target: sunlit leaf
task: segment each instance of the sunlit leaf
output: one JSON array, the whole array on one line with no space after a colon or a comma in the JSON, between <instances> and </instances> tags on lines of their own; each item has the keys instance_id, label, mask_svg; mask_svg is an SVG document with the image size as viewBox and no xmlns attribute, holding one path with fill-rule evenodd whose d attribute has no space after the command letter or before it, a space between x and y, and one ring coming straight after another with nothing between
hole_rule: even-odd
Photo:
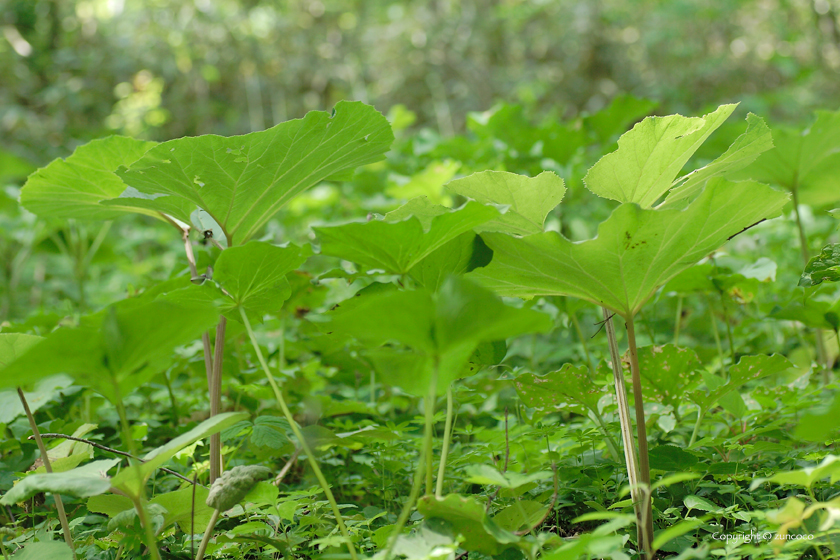
<instances>
[{"instance_id":1,"label":"sunlit leaf","mask_svg":"<svg viewBox=\"0 0 840 560\"><path fill-rule=\"evenodd\" d=\"M38 474L29 475L22 479L0 499L0 505L12 505L28 499L41 492L49 492L81 498L93 496L107 492L111 486L111 479L106 475L107 471L119 463L121 459L106 459L92 462L80 467L60 473Z\"/></svg>"},{"instance_id":2,"label":"sunlit leaf","mask_svg":"<svg viewBox=\"0 0 840 560\"><path fill-rule=\"evenodd\" d=\"M722 105L717 110L702 117L684 117L680 115L646 118L618 139L618 150L603 157L590 169L584 180L587 187L595 194L624 203L633 202L644 208L651 206L672 187L672 183L685 164L700 146L735 110L736 105Z\"/></svg>"},{"instance_id":3,"label":"sunlit leaf","mask_svg":"<svg viewBox=\"0 0 840 560\"><path fill-rule=\"evenodd\" d=\"M644 209L635 204L622 204L600 225L596 239L572 243L557 232L540 233L519 239L503 234L482 234L484 241L494 252L493 261L486 267L477 269L468 274L500 295L524 297L555 295L575 296L609 308L626 317L633 316L660 286L722 245L731 237L762 219L776 215L787 201L787 195L752 182L733 183L717 178L711 180L701 195L684 210L669 209L663 210Z\"/></svg>"},{"instance_id":4,"label":"sunlit leaf","mask_svg":"<svg viewBox=\"0 0 840 560\"><path fill-rule=\"evenodd\" d=\"M381 160L394 138L386 118L372 108L359 102L342 102L337 104L333 115L319 111L311 111L302 119L287 121L267 130L234 137L208 135L176 139L157 145L138 160L119 169L116 174L128 185L146 197L141 199L130 194L107 203L129 205L166 212L187 223L195 208L200 208L212 216L224 231L229 244L243 244L262 228L269 219L296 195L324 180L345 179L359 166Z\"/></svg>"},{"instance_id":5,"label":"sunlit leaf","mask_svg":"<svg viewBox=\"0 0 840 560\"><path fill-rule=\"evenodd\" d=\"M418 511L427 519L441 519L450 527L454 534L463 536L464 540L460 545L464 550L480 552L487 554L494 555L516 543L520 539L514 534L501 528L487 515L485 505L471 497L451 494L439 499L429 495L418 500Z\"/></svg>"},{"instance_id":6,"label":"sunlit leaf","mask_svg":"<svg viewBox=\"0 0 840 560\"><path fill-rule=\"evenodd\" d=\"M28 210L40 216L89 220L110 220L130 211L154 215L158 214L152 210L124 207L119 204L108 206L100 205L101 201L118 197L125 191L126 185L114 172L121 166L129 166L157 143L118 136L111 136L92 141L79 147L67 159L56 159L45 167L38 170L29 177L21 192L21 204Z\"/></svg>"},{"instance_id":7,"label":"sunlit leaf","mask_svg":"<svg viewBox=\"0 0 840 560\"><path fill-rule=\"evenodd\" d=\"M798 283L799 286L808 287L819 285L823 282L835 282L840 281L840 244L830 244L823 247L820 254L810 259Z\"/></svg>"},{"instance_id":8,"label":"sunlit leaf","mask_svg":"<svg viewBox=\"0 0 840 560\"><path fill-rule=\"evenodd\" d=\"M567 363L559 370L542 375L527 373L520 375L513 381L518 393L524 404L530 407L551 411L570 401L587 409L598 412L598 402L603 394L603 387L595 384L590 378L587 365L575 365Z\"/></svg>"}]
</instances>

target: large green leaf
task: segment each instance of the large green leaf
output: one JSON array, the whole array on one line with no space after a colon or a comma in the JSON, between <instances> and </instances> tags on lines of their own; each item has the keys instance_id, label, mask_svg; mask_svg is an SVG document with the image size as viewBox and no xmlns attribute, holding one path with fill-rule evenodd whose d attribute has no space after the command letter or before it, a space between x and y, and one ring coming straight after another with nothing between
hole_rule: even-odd
<instances>
[{"instance_id":1,"label":"large green leaf","mask_svg":"<svg viewBox=\"0 0 840 560\"><path fill-rule=\"evenodd\" d=\"M74 553L64 541L39 541L37 542L31 542L23 547L23 549L13 555L15 560L42 560L46 558L53 560L74 560Z\"/></svg>"},{"instance_id":2,"label":"large green leaf","mask_svg":"<svg viewBox=\"0 0 840 560\"><path fill-rule=\"evenodd\" d=\"M451 494L439 499L433 496L427 496L419 499L417 509L427 519L439 519L445 521L455 535L461 535L464 539L461 545L465 550L480 552L490 555L495 555L518 542L519 538L515 534L501 528L488 516L485 506L472 497Z\"/></svg>"},{"instance_id":3,"label":"large green leaf","mask_svg":"<svg viewBox=\"0 0 840 560\"><path fill-rule=\"evenodd\" d=\"M147 301L143 298L125 300L109 306L102 311L82 318L80 325L74 328L64 327L51 333L0 371L0 387L14 387L23 379L30 382L58 373L67 373L80 384L91 387L114 402L118 397L116 383L120 395L124 395L163 369L161 362L169 359L171 351L176 347L196 339L218 320L218 311L211 305L181 305L163 301Z\"/></svg>"},{"instance_id":4,"label":"large green leaf","mask_svg":"<svg viewBox=\"0 0 840 560\"><path fill-rule=\"evenodd\" d=\"M38 170L29 177L21 192L21 204L28 210L43 217L107 220L115 218L127 212L138 212L153 215L158 214L152 210L124 207L118 204L111 206L100 205L101 201L118 197L125 191L126 185L114 172L118 167L130 165L146 153L156 143L118 136L112 136L92 141L79 147L66 159L56 159L45 167Z\"/></svg>"},{"instance_id":5,"label":"large green leaf","mask_svg":"<svg viewBox=\"0 0 840 560\"><path fill-rule=\"evenodd\" d=\"M189 224L191 213L198 207L210 214L222 228L230 244L242 244L252 237L271 217L296 195L324 180L348 178L356 167L381 160L393 141L393 135L386 119L373 108L358 102L341 102L336 105L333 115L319 111L310 112L302 119L287 121L267 130L234 137L208 135L176 139L157 145L137 161L118 170L117 175L142 195L127 193L107 204L129 205L164 211Z\"/></svg>"},{"instance_id":6,"label":"large green leaf","mask_svg":"<svg viewBox=\"0 0 840 560\"><path fill-rule=\"evenodd\" d=\"M502 232L520 235L525 235L542 232L547 214L560 203L566 191L563 180L553 173L544 172L533 178L512 173L497 171L483 171L448 183L446 187L449 191L485 204L500 204L509 206L508 210L498 217L477 227L476 231Z\"/></svg>"},{"instance_id":7,"label":"large green leaf","mask_svg":"<svg viewBox=\"0 0 840 560\"><path fill-rule=\"evenodd\" d=\"M439 288L448 276L463 274L477 267L488 265L492 257L492 253L480 237L472 231L468 231L451 240L431 253L410 269L409 276L422 286L430 290L435 291Z\"/></svg>"},{"instance_id":8,"label":"large green leaf","mask_svg":"<svg viewBox=\"0 0 840 560\"><path fill-rule=\"evenodd\" d=\"M798 470L778 473L768 478L756 478L752 483L750 488L754 489L767 481L778 484L785 484L802 486L809 489L816 481L829 477L832 485L836 483L840 478L840 456L827 455L820 464L812 467L808 467Z\"/></svg>"},{"instance_id":9,"label":"large green leaf","mask_svg":"<svg viewBox=\"0 0 840 560\"><path fill-rule=\"evenodd\" d=\"M603 157L591 168L584 179L587 187L595 194L624 203L632 202L646 208L652 205L671 188L674 180L685 164L700 146L730 115L737 107L733 105L721 105L717 110L702 117L684 117L680 115L646 118L618 140L618 150Z\"/></svg>"},{"instance_id":10,"label":"large green leaf","mask_svg":"<svg viewBox=\"0 0 840 560\"><path fill-rule=\"evenodd\" d=\"M840 161L840 111L817 111L815 121L805 130L786 128L773 128L773 139L775 148L762 154L756 161L738 173L739 176L783 187L792 191L798 191L799 202L819 206L825 206L840 201L840 177L837 172Z\"/></svg>"},{"instance_id":11,"label":"large green leaf","mask_svg":"<svg viewBox=\"0 0 840 560\"><path fill-rule=\"evenodd\" d=\"M244 245L229 248L221 253L215 264L213 278L230 297L230 305L223 305L223 309L236 311L229 316L241 320L238 310L241 306L250 317L261 322L263 315L267 313L277 313L291 294L291 287L286 277L288 273L300 267L306 260L310 253L308 245L305 251L296 246L279 247L263 242L251 242Z\"/></svg>"},{"instance_id":12,"label":"large green leaf","mask_svg":"<svg viewBox=\"0 0 840 560\"><path fill-rule=\"evenodd\" d=\"M65 472L45 474L35 474L27 476L22 479L0 499L0 505L11 505L28 499L41 492L49 492L83 498L105 493L111 488L111 479L107 477L107 471L119 463L120 458L95 461Z\"/></svg>"},{"instance_id":13,"label":"large green leaf","mask_svg":"<svg viewBox=\"0 0 840 560\"><path fill-rule=\"evenodd\" d=\"M583 365L578 366L566 363L559 370L547 373L543 376L527 373L518 376L514 381L517 392L524 403L529 407L552 411L564 404L571 402L598 413L598 401L604 393L602 385L597 385L590 379L587 366Z\"/></svg>"},{"instance_id":14,"label":"large green leaf","mask_svg":"<svg viewBox=\"0 0 840 560\"><path fill-rule=\"evenodd\" d=\"M390 381L407 391L421 395L427 392L434 362L439 361L438 392L443 393L452 381L461 375L468 360L481 342L500 340L530 332L545 332L552 327L548 316L531 310L513 308L506 305L492 293L472 283L457 277L450 277L436 294L424 289L410 291L387 291L351 298L325 316L330 321L322 328L334 335L355 337L364 345L374 348L389 342L395 342L408 348L404 350L389 348L375 350L372 355L374 361L390 366L380 368Z\"/></svg>"},{"instance_id":15,"label":"large green leaf","mask_svg":"<svg viewBox=\"0 0 840 560\"><path fill-rule=\"evenodd\" d=\"M43 337L33 335L18 333L0 333L0 370L14 361L34 346L43 340Z\"/></svg>"},{"instance_id":16,"label":"large green leaf","mask_svg":"<svg viewBox=\"0 0 840 560\"><path fill-rule=\"evenodd\" d=\"M496 208L471 201L456 210L426 203L424 199L415 199L386 216L384 220L350 223L333 227L313 228L321 243L321 253L346 259L369 269L381 269L392 274L405 274L434 251L455 238L500 215Z\"/></svg>"},{"instance_id":17,"label":"large green leaf","mask_svg":"<svg viewBox=\"0 0 840 560\"><path fill-rule=\"evenodd\" d=\"M229 412L216 415L211 417L187 432L173 439L167 443L149 452L142 458L145 463L125 468L110 481L112 486L132 495L138 495L141 487L141 481L145 482L152 473L170 459L177 453L194 442L219 432L235 424L248 418L248 414L244 412Z\"/></svg>"},{"instance_id":18,"label":"large green leaf","mask_svg":"<svg viewBox=\"0 0 840 560\"><path fill-rule=\"evenodd\" d=\"M711 180L701 195L684 210L669 209L663 210L644 209L635 204L621 204L600 227L596 238L581 242L572 242L556 232L546 232L519 239L503 234L483 234L484 241L495 253L489 266L477 269L468 274L500 295L524 297L551 295L574 296L610 308L626 318L634 315L660 286L722 245L731 237L759 221L777 214L787 201L788 195L752 182L733 183L719 178Z\"/></svg>"}]
</instances>

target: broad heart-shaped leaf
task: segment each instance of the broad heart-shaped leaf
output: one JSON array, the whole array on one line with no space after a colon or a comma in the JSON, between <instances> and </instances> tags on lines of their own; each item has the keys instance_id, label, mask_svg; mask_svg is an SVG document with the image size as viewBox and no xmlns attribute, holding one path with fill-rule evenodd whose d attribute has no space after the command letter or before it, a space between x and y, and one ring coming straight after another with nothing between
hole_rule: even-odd
<instances>
[{"instance_id":1,"label":"broad heart-shaped leaf","mask_svg":"<svg viewBox=\"0 0 840 560\"><path fill-rule=\"evenodd\" d=\"M719 399L744 385L750 381L782 372L793 366L784 356L777 354L769 355L743 356L739 361L729 369L729 380L714 389L708 390L698 390L687 395L700 409L705 411L711 408Z\"/></svg>"},{"instance_id":2,"label":"broad heart-shaped leaf","mask_svg":"<svg viewBox=\"0 0 840 560\"><path fill-rule=\"evenodd\" d=\"M840 244L829 244L824 247L820 254L810 259L798 283L799 286L808 287L819 285L823 282L835 282L840 281Z\"/></svg>"},{"instance_id":3,"label":"broad heart-shaped leaf","mask_svg":"<svg viewBox=\"0 0 840 560\"><path fill-rule=\"evenodd\" d=\"M497 218L483 224L475 229L480 232L486 231L525 235L542 232L546 217L550 211L560 203L566 191L563 179L551 172L544 172L533 178L512 173L497 171L483 171L449 182L445 188L453 193L487 204L500 204L509 206L508 210Z\"/></svg>"},{"instance_id":4,"label":"broad heart-shaped leaf","mask_svg":"<svg viewBox=\"0 0 840 560\"><path fill-rule=\"evenodd\" d=\"M241 320L238 310L241 306L250 318L261 322L264 314L279 312L283 303L291 294L291 287L286 277L288 273L300 267L311 253L307 244L305 251L296 246L279 247L263 242L251 242L244 245L229 248L221 252L215 264L213 278L230 297L230 306L223 305L223 310L232 312L229 317Z\"/></svg>"},{"instance_id":5,"label":"broad heart-shaped leaf","mask_svg":"<svg viewBox=\"0 0 840 560\"><path fill-rule=\"evenodd\" d=\"M118 302L97 313L83 317L79 326L74 328L64 327L51 333L0 371L0 387L15 387L22 379L31 382L58 373L66 373L82 385L90 387L104 395L113 402L162 370L161 360L167 360L175 347L195 340L218 320L218 311L211 305L181 305L163 301L152 301L139 297Z\"/></svg>"},{"instance_id":6,"label":"broad heart-shaped leaf","mask_svg":"<svg viewBox=\"0 0 840 560\"><path fill-rule=\"evenodd\" d=\"M380 269L392 274L405 274L434 251L455 238L500 215L496 208L471 201L456 210L429 204L423 199L414 199L402 207L387 215L385 219L351 223L332 227L313 228L321 243L321 253L351 261L368 269Z\"/></svg>"},{"instance_id":7,"label":"broad heart-shaped leaf","mask_svg":"<svg viewBox=\"0 0 840 560\"><path fill-rule=\"evenodd\" d=\"M113 172L121 166L128 166L137 160L157 143L118 136L111 136L93 141L79 147L66 159L56 159L45 167L38 170L30 176L21 191L20 202L28 210L42 217L71 218L89 220L110 220L128 212L137 212L156 216L157 212L147 209L123 207L118 204L111 206L100 205L101 201L118 197L125 191L127 185Z\"/></svg>"},{"instance_id":8,"label":"broad heart-shaped leaf","mask_svg":"<svg viewBox=\"0 0 840 560\"><path fill-rule=\"evenodd\" d=\"M702 117L684 117L680 115L646 118L618 139L618 150L603 157L590 169L584 180L587 188L597 195L624 203L631 202L646 208L651 206L672 187L672 182L689 159L700 146L731 114L737 107L733 105L721 105L717 110Z\"/></svg>"},{"instance_id":9,"label":"broad heart-shaped leaf","mask_svg":"<svg viewBox=\"0 0 840 560\"><path fill-rule=\"evenodd\" d=\"M780 186L792 191L797 191L799 202L821 207L840 201L840 178L836 171L840 162L840 111L817 111L815 121L805 130L785 128L773 128L773 139L775 148L764 153L750 165L739 172L737 176Z\"/></svg>"},{"instance_id":10,"label":"broad heart-shaped leaf","mask_svg":"<svg viewBox=\"0 0 840 560\"><path fill-rule=\"evenodd\" d=\"M80 467L60 473L40 474L29 475L22 479L0 499L0 505L12 505L30 498L41 492L49 492L82 498L103 494L111 488L111 480L107 476L107 471L119 463L121 459L106 459L92 462Z\"/></svg>"},{"instance_id":11,"label":"broad heart-shaped leaf","mask_svg":"<svg viewBox=\"0 0 840 560\"><path fill-rule=\"evenodd\" d=\"M43 340L43 337L33 335L18 333L0 333L0 370L17 359L20 356L24 354L31 348Z\"/></svg>"},{"instance_id":12,"label":"broad heart-shaped leaf","mask_svg":"<svg viewBox=\"0 0 840 560\"><path fill-rule=\"evenodd\" d=\"M388 291L359 296L342 303L325 317L329 322L321 328L334 335L355 337L364 345L374 348L389 342L395 342L409 348L406 352L391 348L374 350L372 357L381 364L388 363L390 381L407 391L420 395L427 394L435 362L439 362L437 390L438 394L444 393L451 382L461 376L470 357L481 342L501 340L531 332L545 332L551 328L551 319L546 315L530 310L509 307L491 292L461 278L449 277L435 294L423 288L412 291Z\"/></svg>"},{"instance_id":13,"label":"broad heart-shaped leaf","mask_svg":"<svg viewBox=\"0 0 840 560\"><path fill-rule=\"evenodd\" d=\"M209 135L176 139L158 145L135 162L118 170L117 174L125 183L146 196L133 198L129 193L107 203L137 206L166 212L187 223L193 210L198 207L210 214L223 229L230 244L242 244L252 237L271 217L296 195L324 180L348 178L356 167L381 160L393 141L393 135L386 119L372 107L356 102L341 101L335 107L334 114L318 111L309 112L304 118L288 121L264 131L231 137Z\"/></svg>"},{"instance_id":14,"label":"broad heart-shaped leaf","mask_svg":"<svg viewBox=\"0 0 840 560\"><path fill-rule=\"evenodd\" d=\"M31 542L25 545L22 550L14 554L15 560L41 560L48 558L51 560L73 560L74 556L73 552L65 542L61 541L40 541L36 542Z\"/></svg>"},{"instance_id":15,"label":"broad heart-shaped leaf","mask_svg":"<svg viewBox=\"0 0 840 560\"><path fill-rule=\"evenodd\" d=\"M762 484L766 482L772 482L778 484L784 484L797 485L809 488L817 481L831 476L830 483L835 484L840 478L840 456L827 455L819 465L798 470L778 473L768 478L758 478L753 481L750 488L754 489Z\"/></svg>"},{"instance_id":16,"label":"broad heart-shaped leaf","mask_svg":"<svg viewBox=\"0 0 840 560\"><path fill-rule=\"evenodd\" d=\"M692 172L687 175L676 180L674 185L662 206L667 206L691 198L701 190L706 181L712 177L730 174L745 167L754 161L763 153L773 148L772 133L763 120L759 117L751 113L747 117L747 130L735 140L725 153L709 164Z\"/></svg>"},{"instance_id":17,"label":"broad heart-shaped leaf","mask_svg":"<svg viewBox=\"0 0 840 560\"><path fill-rule=\"evenodd\" d=\"M514 380L516 390L523 402L529 407L552 411L565 403L572 402L593 411L598 412L598 401L603 395L602 386L594 384L588 375L588 367L584 365L575 365L567 363L562 366L560 370L554 371L541 376L530 373L526 373L519 376Z\"/></svg>"},{"instance_id":18,"label":"broad heart-shaped leaf","mask_svg":"<svg viewBox=\"0 0 840 560\"><path fill-rule=\"evenodd\" d=\"M125 468L111 480L111 486L131 495L139 496L140 484L141 480L145 482L154 471L165 463L181 450L199 440L219 432L235 424L248 418L248 414L244 412L229 412L210 417L189 431L173 439L166 444L151 451L142 457L144 463Z\"/></svg>"},{"instance_id":19,"label":"broad heart-shaped leaf","mask_svg":"<svg viewBox=\"0 0 840 560\"><path fill-rule=\"evenodd\" d=\"M481 234L486 243L494 252L493 261L486 267L477 269L468 274L500 295L526 297L560 295L577 297L609 308L626 318L633 316L660 286L722 245L731 237L759 221L777 215L789 197L785 194L752 182L734 183L716 177L709 182L701 195L684 210L668 209L660 210L644 209L635 204L622 204L599 226L597 238L574 243L554 231L521 238L500 234Z\"/></svg>"},{"instance_id":20,"label":"broad heart-shaped leaf","mask_svg":"<svg viewBox=\"0 0 840 560\"><path fill-rule=\"evenodd\" d=\"M677 408L689 389L693 388L702 381L702 377L697 370L700 366L700 360L692 349L678 347L672 344L668 344L664 346L646 346L638 349L638 354L640 374L648 387L653 390L659 401L663 404Z\"/></svg>"},{"instance_id":21,"label":"broad heart-shaped leaf","mask_svg":"<svg viewBox=\"0 0 840 560\"><path fill-rule=\"evenodd\" d=\"M468 551L475 551L490 555L495 555L518 542L520 538L512 533L501 528L488 516L485 506L472 497L450 494L440 499L433 496L425 496L418 501L417 510L427 519L440 519L446 522L455 535L461 535L464 539L460 546Z\"/></svg>"}]
</instances>

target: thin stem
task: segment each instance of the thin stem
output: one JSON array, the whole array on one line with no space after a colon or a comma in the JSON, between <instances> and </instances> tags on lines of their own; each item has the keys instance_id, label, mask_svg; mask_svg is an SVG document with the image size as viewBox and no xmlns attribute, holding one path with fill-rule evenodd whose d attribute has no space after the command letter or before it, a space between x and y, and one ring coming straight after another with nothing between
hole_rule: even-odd
<instances>
[{"instance_id":1,"label":"thin stem","mask_svg":"<svg viewBox=\"0 0 840 560\"><path fill-rule=\"evenodd\" d=\"M799 237L801 254L803 262L803 266L807 266L810 259L810 254L807 239L799 209L798 182L798 177L796 177L791 189L793 196L794 213ZM828 382L829 357L824 342L821 329L815 328L814 330L818 359L823 369L823 380L824 384Z\"/></svg>"},{"instance_id":2,"label":"thin stem","mask_svg":"<svg viewBox=\"0 0 840 560\"><path fill-rule=\"evenodd\" d=\"M214 352L212 363L213 364L210 386L210 407L211 417L218 415L221 411L221 372L224 355L224 348L226 324L226 318L220 315L219 322L217 325ZM221 434L217 433L211 436L210 443L210 483L214 482L222 473L221 450Z\"/></svg>"},{"instance_id":3,"label":"thin stem","mask_svg":"<svg viewBox=\"0 0 840 560\"><path fill-rule=\"evenodd\" d=\"M4 559L5 560L10 560L9 557L7 550L5 546L2 542L2 535L0 535L0 552L2 552Z\"/></svg>"},{"instance_id":4,"label":"thin stem","mask_svg":"<svg viewBox=\"0 0 840 560\"><path fill-rule=\"evenodd\" d=\"M44 466L47 473L53 472L50 460L33 415L22 390L19 386L17 389L18 395L23 407L39 449ZM65 541L70 548L72 552L74 560L76 555L71 532L62 499L58 493L53 494Z\"/></svg>"},{"instance_id":5,"label":"thin stem","mask_svg":"<svg viewBox=\"0 0 840 560\"><path fill-rule=\"evenodd\" d=\"M601 429L606 439L605 440L609 453L617 460L619 457L618 446L608 430L605 422L600 414L596 409L590 409L597 423Z\"/></svg>"},{"instance_id":6,"label":"thin stem","mask_svg":"<svg viewBox=\"0 0 840 560\"><path fill-rule=\"evenodd\" d=\"M390 539L383 560L390 560L393 554L393 550L398 539L407 521L420 492L425 470L428 463L422 459L431 455L433 438L432 431L432 424L427 417L424 427L424 433L422 453L414 478L408 500L406 502L391 533ZM436 394L438 363L436 360L430 385L429 395L426 396L427 401L431 402Z\"/></svg>"},{"instance_id":7,"label":"thin stem","mask_svg":"<svg viewBox=\"0 0 840 560\"><path fill-rule=\"evenodd\" d=\"M214 509L201 542L196 556L196 560L202 560L207 547L212 536L212 532L217 522L221 512L217 509Z\"/></svg>"},{"instance_id":8,"label":"thin stem","mask_svg":"<svg viewBox=\"0 0 840 560\"><path fill-rule=\"evenodd\" d=\"M209 334L205 331L202 335L202 341L204 353L205 368L209 390L212 384L213 360ZM198 276L196 262L191 242L189 238L189 229L181 230L186 254L191 274L193 278Z\"/></svg>"},{"instance_id":9,"label":"thin stem","mask_svg":"<svg viewBox=\"0 0 840 560\"><path fill-rule=\"evenodd\" d=\"M699 430L701 423L704 418L706 411L698 407L698 416L696 421L689 441L688 448L691 448L694 444L696 440Z\"/></svg>"},{"instance_id":10,"label":"thin stem","mask_svg":"<svg viewBox=\"0 0 840 560\"><path fill-rule=\"evenodd\" d=\"M631 372L636 418L637 437L639 449L639 466L640 482L643 486L643 500L642 511L645 518L645 533L646 537L642 544L648 560L652 559L651 545L653 538L652 507L649 490L650 486L650 473L644 407L635 332L633 317L629 317L626 321L631 368Z\"/></svg>"},{"instance_id":11,"label":"thin stem","mask_svg":"<svg viewBox=\"0 0 840 560\"><path fill-rule=\"evenodd\" d=\"M586 338L583 334L577 317L576 312L571 312L570 317L574 326L579 339L583 348L587 362L591 370L594 371L595 367L593 362L586 342Z\"/></svg>"},{"instance_id":12,"label":"thin stem","mask_svg":"<svg viewBox=\"0 0 840 560\"><path fill-rule=\"evenodd\" d=\"M258 359L286 419L289 423L295 436L298 440L317 479L329 502L339 528L346 541L347 548L353 560L357 560L357 554L349 532L334 496L306 440L286 403L281 391L269 369L244 310L240 307L240 315Z\"/></svg>"},{"instance_id":13,"label":"thin stem","mask_svg":"<svg viewBox=\"0 0 840 560\"><path fill-rule=\"evenodd\" d=\"M725 358L717 325L713 309L711 298L706 298L709 311L711 327L716 346L721 364L721 369L726 375L727 369L725 362Z\"/></svg>"},{"instance_id":14,"label":"thin stem","mask_svg":"<svg viewBox=\"0 0 840 560\"><path fill-rule=\"evenodd\" d=\"M617 405L620 423L622 440L630 490L636 519L637 533L637 541L641 546L645 539L644 524L644 516L642 510L642 502L639 490L639 469L635 446L632 433L632 427L622 365L614 326L612 320L612 315L608 309L602 307L605 329L607 335L615 385Z\"/></svg>"},{"instance_id":15,"label":"thin stem","mask_svg":"<svg viewBox=\"0 0 840 560\"><path fill-rule=\"evenodd\" d=\"M681 327L682 316L683 300L683 295L678 296L675 321L674 336L674 340L673 345L678 346L679 344L679 339Z\"/></svg>"},{"instance_id":16,"label":"thin stem","mask_svg":"<svg viewBox=\"0 0 840 560\"><path fill-rule=\"evenodd\" d=\"M434 409L436 397L436 388L438 363L436 360L429 392L425 398L424 407L424 422L425 426L424 433L424 437L432 437L434 414ZM433 481L433 455L431 442L426 450L425 459L426 465L425 470L426 484L425 495L428 496L432 495L434 479Z\"/></svg>"},{"instance_id":17,"label":"thin stem","mask_svg":"<svg viewBox=\"0 0 840 560\"><path fill-rule=\"evenodd\" d=\"M148 520L143 503L145 496L145 483L141 472L136 466L140 462L133 459L130 459L131 467L134 468L137 475L139 492L138 497L132 494L127 495L134 505L138 515L141 525L144 530L148 548L153 560L162 560L157 545L156 537L152 527ZM137 456L138 454L135 441L131 436L126 410L119 392L119 386L115 377L112 377L114 392L114 398L120 421L124 439L132 456Z\"/></svg>"},{"instance_id":18,"label":"thin stem","mask_svg":"<svg viewBox=\"0 0 840 560\"><path fill-rule=\"evenodd\" d=\"M724 291L720 290L719 293L720 295L724 321L726 328L728 342L730 350L731 365L735 365L735 349L729 313L726 304Z\"/></svg>"},{"instance_id":19,"label":"thin stem","mask_svg":"<svg viewBox=\"0 0 840 560\"><path fill-rule=\"evenodd\" d=\"M447 390L447 402L446 417L440 461L437 478L436 489L435 494L437 498L442 498L443 490L443 484L447 459L452 435L453 413L453 395L451 384Z\"/></svg>"}]
</instances>

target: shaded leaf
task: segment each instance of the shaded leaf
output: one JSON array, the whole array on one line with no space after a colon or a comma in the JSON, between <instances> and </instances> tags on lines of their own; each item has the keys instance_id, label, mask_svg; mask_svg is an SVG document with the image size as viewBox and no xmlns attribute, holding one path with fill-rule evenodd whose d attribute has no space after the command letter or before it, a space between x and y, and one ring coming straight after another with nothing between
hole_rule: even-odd
<instances>
[{"instance_id":1,"label":"shaded leaf","mask_svg":"<svg viewBox=\"0 0 840 560\"><path fill-rule=\"evenodd\" d=\"M729 380L717 387L692 392L688 397L703 410L707 410L726 394L736 390L750 381L783 372L792 366L791 362L779 354L769 355L742 356L738 363L729 368Z\"/></svg>"},{"instance_id":2,"label":"shaded leaf","mask_svg":"<svg viewBox=\"0 0 840 560\"><path fill-rule=\"evenodd\" d=\"M830 244L823 247L820 254L810 259L798 283L799 286L806 287L810 287L818 285L825 281L828 282L835 282L840 281L840 244Z\"/></svg>"},{"instance_id":3,"label":"shaded leaf","mask_svg":"<svg viewBox=\"0 0 840 560\"><path fill-rule=\"evenodd\" d=\"M767 481L777 484L785 484L802 486L809 489L816 482L825 478L830 478L830 483L835 484L840 478L840 456L828 455L818 465L797 470L785 472L781 472L767 478L756 478L751 484L750 488L754 489Z\"/></svg>"},{"instance_id":4,"label":"shaded leaf","mask_svg":"<svg viewBox=\"0 0 840 560\"><path fill-rule=\"evenodd\" d=\"M518 376L514 381L517 392L524 403L529 407L551 411L570 401L598 413L598 401L604 393L603 387L592 382L589 376L588 367L584 365L577 366L567 363L562 366L560 370L550 372L543 376L527 373Z\"/></svg>"},{"instance_id":5,"label":"shaded leaf","mask_svg":"<svg viewBox=\"0 0 840 560\"><path fill-rule=\"evenodd\" d=\"M437 499L433 496L425 496L418 501L417 510L427 519L441 519L450 527L455 535L462 535L464 539L461 544L462 548L468 551L475 551L493 555L498 553L519 541L519 537L514 534L499 527L486 513L485 506L471 497L450 494L441 499Z\"/></svg>"},{"instance_id":6,"label":"shaded leaf","mask_svg":"<svg viewBox=\"0 0 840 560\"><path fill-rule=\"evenodd\" d=\"M81 498L93 496L107 492L111 486L111 481L105 473L119 463L120 458L95 461L68 471L59 473L35 474L24 477L0 499L0 505L11 505L28 499L41 492L48 492Z\"/></svg>"},{"instance_id":7,"label":"shaded leaf","mask_svg":"<svg viewBox=\"0 0 840 560\"><path fill-rule=\"evenodd\" d=\"M702 377L697 371L701 364L699 359L694 351L690 349L677 347L671 344L663 346L650 346L638 348L639 369L643 380L649 389L652 389L658 401L667 406L669 405L676 409L689 390L693 388L702 381Z\"/></svg>"}]
</instances>

